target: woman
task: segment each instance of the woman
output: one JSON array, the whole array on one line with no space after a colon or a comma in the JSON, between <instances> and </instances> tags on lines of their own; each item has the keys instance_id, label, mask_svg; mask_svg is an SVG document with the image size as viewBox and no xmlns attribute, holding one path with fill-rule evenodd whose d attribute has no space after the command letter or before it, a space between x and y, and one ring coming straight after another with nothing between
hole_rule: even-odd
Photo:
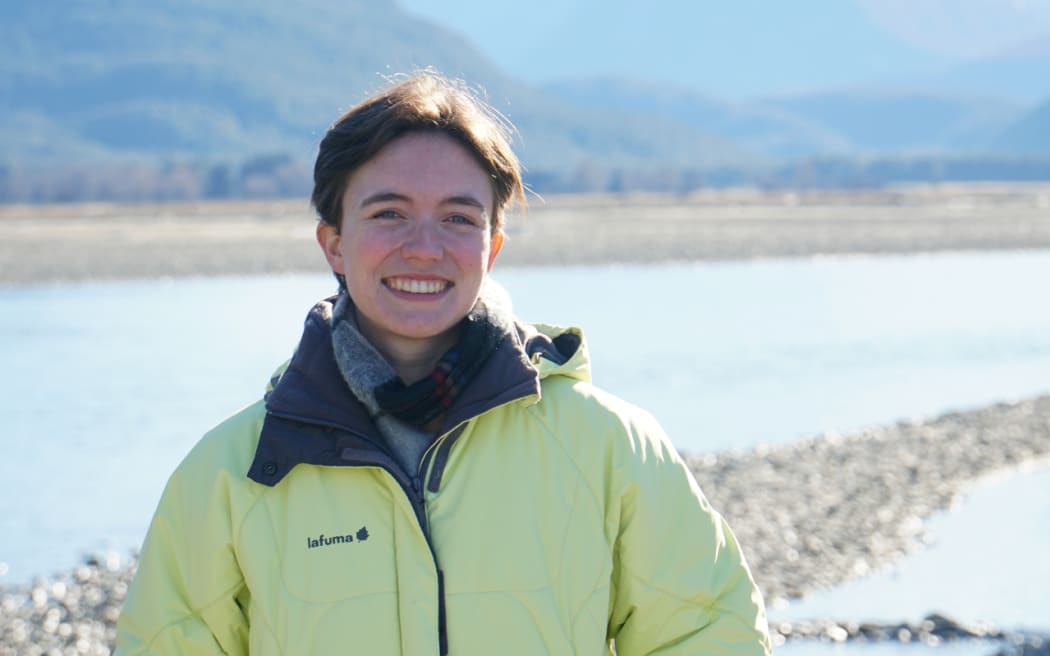
<instances>
[{"instance_id":1,"label":"woman","mask_svg":"<svg viewBox=\"0 0 1050 656\"><path fill-rule=\"evenodd\" d=\"M503 243L502 220L508 203L524 199L519 169L502 123L465 88L429 72L404 80L346 112L322 139L315 169L314 205L320 215L316 239L340 284L340 294L313 307L294 357L274 378L265 399L235 415L205 436L172 475L151 526L118 628L117 654L544 654L645 653L769 653L761 597L727 525L710 505L652 417L592 386L581 332L514 321L503 293L487 277Z\"/></svg>"}]
</instances>

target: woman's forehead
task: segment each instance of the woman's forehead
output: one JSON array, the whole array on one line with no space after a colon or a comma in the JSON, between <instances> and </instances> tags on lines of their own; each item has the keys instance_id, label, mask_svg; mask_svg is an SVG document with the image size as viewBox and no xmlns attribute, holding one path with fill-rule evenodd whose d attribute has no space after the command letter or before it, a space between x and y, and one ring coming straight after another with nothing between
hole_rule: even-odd
<instances>
[{"instance_id":1,"label":"woman's forehead","mask_svg":"<svg viewBox=\"0 0 1050 656\"><path fill-rule=\"evenodd\" d=\"M359 207L377 201L423 202L473 205L486 212L492 212L494 196L490 178L468 149L451 137L440 133L413 133L401 137L389 143L372 158L352 172L347 182L344 199Z\"/></svg>"}]
</instances>

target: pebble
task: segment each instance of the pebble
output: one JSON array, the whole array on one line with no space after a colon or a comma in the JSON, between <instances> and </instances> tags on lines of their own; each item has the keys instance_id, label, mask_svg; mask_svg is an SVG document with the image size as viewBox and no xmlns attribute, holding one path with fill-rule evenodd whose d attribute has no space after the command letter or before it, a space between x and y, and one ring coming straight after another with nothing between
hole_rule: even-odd
<instances>
[{"instance_id":1,"label":"pebble","mask_svg":"<svg viewBox=\"0 0 1050 656\"><path fill-rule=\"evenodd\" d=\"M949 414L927 421L905 422L846 435L828 434L785 445L757 447L749 451L687 456L687 461L713 505L726 516L739 540L768 603L799 597L820 588L828 588L883 568L923 545L923 519L949 506L965 488L984 476L1050 455L1050 396ZM19 586L0 586L0 656L104 655L112 653L116 621L137 563L134 558L110 554L92 557L70 571ZM965 626L943 615L931 615L911 624L881 625L855 623L846 618L775 624L770 627L775 646L791 640L919 642L930 646L957 640L989 641L989 653L998 656L1050 656L1050 633L1008 633L983 625Z\"/></svg>"},{"instance_id":2,"label":"pebble","mask_svg":"<svg viewBox=\"0 0 1050 656\"><path fill-rule=\"evenodd\" d=\"M0 656L108 656L112 651L116 633L115 625L135 569L135 560L114 554L86 558L84 563L69 572L50 578L38 578L28 585L0 587Z\"/></svg>"},{"instance_id":3,"label":"pebble","mask_svg":"<svg viewBox=\"0 0 1050 656\"><path fill-rule=\"evenodd\" d=\"M998 656L1050 656L1050 634L1013 632L997 630L984 625L965 625L943 615L931 614L914 624L881 624L842 622L827 620L774 624L770 626L771 637L775 646L783 645L787 640L817 640L827 642L844 643L849 641L875 642L919 643L929 647L936 647L943 643L966 640L989 645L988 654Z\"/></svg>"}]
</instances>

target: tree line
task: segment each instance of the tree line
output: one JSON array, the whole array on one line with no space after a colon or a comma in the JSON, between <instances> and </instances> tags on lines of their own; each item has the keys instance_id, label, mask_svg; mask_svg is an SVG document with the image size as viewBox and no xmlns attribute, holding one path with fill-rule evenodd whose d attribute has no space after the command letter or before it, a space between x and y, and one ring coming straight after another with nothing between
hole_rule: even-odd
<instances>
[{"instance_id":1,"label":"tree line","mask_svg":"<svg viewBox=\"0 0 1050 656\"><path fill-rule=\"evenodd\" d=\"M695 168L657 165L634 169L603 165L598 161L584 160L565 170L526 170L526 183L537 193L614 193L639 191L681 193L707 188L754 187L777 189L862 189L902 183L1050 181L1050 157L926 157L866 159L826 157L799 160L748 168L730 167ZM117 160L98 163L0 164L0 203L149 202L236 199L303 198L311 194L313 165L286 154L268 154L249 158L238 163L195 160L153 161Z\"/></svg>"}]
</instances>

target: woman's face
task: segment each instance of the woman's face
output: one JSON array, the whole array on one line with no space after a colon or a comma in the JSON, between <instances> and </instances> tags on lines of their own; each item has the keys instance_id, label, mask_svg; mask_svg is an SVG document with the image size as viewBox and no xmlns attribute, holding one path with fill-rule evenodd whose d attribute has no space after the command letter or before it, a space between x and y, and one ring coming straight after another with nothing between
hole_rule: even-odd
<instances>
[{"instance_id":1,"label":"woman's face","mask_svg":"<svg viewBox=\"0 0 1050 656\"><path fill-rule=\"evenodd\" d=\"M421 346L443 351L452 345L456 337L453 328L471 310L501 245L502 235L492 236L493 192L487 175L468 150L448 136L438 133L411 133L388 143L376 156L352 172L342 199L341 230L321 222L317 236L333 270L344 275L362 333L386 356Z\"/></svg>"}]
</instances>

